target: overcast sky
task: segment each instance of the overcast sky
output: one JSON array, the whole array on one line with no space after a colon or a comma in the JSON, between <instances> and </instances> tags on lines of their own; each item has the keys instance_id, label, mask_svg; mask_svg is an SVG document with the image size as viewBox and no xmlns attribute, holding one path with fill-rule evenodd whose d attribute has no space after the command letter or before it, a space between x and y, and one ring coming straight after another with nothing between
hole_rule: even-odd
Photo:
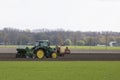
<instances>
[{"instance_id":1,"label":"overcast sky","mask_svg":"<svg viewBox=\"0 0 120 80\"><path fill-rule=\"evenodd\" d=\"M116 31L120 32L120 1L118 0L0 0L0 29L2 29L5 27L11 27L21 29L39 29L44 28L53 29L62 28L66 30L70 30L89 31Z\"/></svg>"}]
</instances>

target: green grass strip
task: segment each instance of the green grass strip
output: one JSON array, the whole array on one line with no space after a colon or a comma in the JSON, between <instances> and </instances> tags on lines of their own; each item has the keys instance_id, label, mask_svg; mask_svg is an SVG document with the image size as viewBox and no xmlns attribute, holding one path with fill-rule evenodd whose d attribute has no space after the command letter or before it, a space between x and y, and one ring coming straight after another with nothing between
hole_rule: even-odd
<instances>
[{"instance_id":1,"label":"green grass strip","mask_svg":"<svg viewBox=\"0 0 120 80\"><path fill-rule=\"evenodd\" d=\"M60 61L28 61L4 61L2 62L1 60L0 65L0 80L120 80L120 76L119 78L120 72L120 61L75 61L68 61L64 62Z\"/></svg>"}]
</instances>

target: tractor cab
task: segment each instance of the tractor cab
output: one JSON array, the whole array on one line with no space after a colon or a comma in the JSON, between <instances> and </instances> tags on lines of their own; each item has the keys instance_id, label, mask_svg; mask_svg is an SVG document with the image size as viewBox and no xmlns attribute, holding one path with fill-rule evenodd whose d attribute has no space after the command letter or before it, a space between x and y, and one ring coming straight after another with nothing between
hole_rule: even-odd
<instances>
[{"instance_id":1,"label":"tractor cab","mask_svg":"<svg viewBox=\"0 0 120 80\"><path fill-rule=\"evenodd\" d=\"M36 40L35 46L37 47L38 46L42 47L46 47L50 46L50 42L47 40L38 40L37 42Z\"/></svg>"}]
</instances>

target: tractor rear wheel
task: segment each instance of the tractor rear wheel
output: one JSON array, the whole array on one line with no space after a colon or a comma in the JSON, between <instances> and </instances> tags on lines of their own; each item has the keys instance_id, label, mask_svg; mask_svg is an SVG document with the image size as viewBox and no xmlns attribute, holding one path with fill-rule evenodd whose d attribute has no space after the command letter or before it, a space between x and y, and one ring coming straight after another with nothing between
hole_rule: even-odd
<instances>
[{"instance_id":1,"label":"tractor rear wheel","mask_svg":"<svg viewBox=\"0 0 120 80\"><path fill-rule=\"evenodd\" d=\"M55 52L51 54L51 57L55 59L56 57L57 59L57 52L56 54Z\"/></svg>"},{"instance_id":2,"label":"tractor rear wheel","mask_svg":"<svg viewBox=\"0 0 120 80\"><path fill-rule=\"evenodd\" d=\"M45 54L43 50L41 50L41 49L37 51L36 56L40 59L42 59L43 58Z\"/></svg>"}]
</instances>

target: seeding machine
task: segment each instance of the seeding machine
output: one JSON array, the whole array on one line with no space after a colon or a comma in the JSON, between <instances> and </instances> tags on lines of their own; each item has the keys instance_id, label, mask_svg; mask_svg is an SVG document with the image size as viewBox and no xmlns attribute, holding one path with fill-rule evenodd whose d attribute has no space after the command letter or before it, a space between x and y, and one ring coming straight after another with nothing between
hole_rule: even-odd
<instances>
[{"instance_id":1,"label":"seeding machine","mask_svg":"<svg viewBox=\"0 0 120 80\"><path fill-rule=\"evenodd\" d=\"M23 48L17 48L17 51L16 58L37 58L41 59L45 57L48 58L56 58L60 56L61 57L65 55L66 54L70 54L70 49L69 51L68 47L62 46L56 46L55 48L51 47L50 48L50 44L49 40L38 40L37 42L36 40L35 46L31 48L27 47Z\"/></svg>"}]
</instances>

